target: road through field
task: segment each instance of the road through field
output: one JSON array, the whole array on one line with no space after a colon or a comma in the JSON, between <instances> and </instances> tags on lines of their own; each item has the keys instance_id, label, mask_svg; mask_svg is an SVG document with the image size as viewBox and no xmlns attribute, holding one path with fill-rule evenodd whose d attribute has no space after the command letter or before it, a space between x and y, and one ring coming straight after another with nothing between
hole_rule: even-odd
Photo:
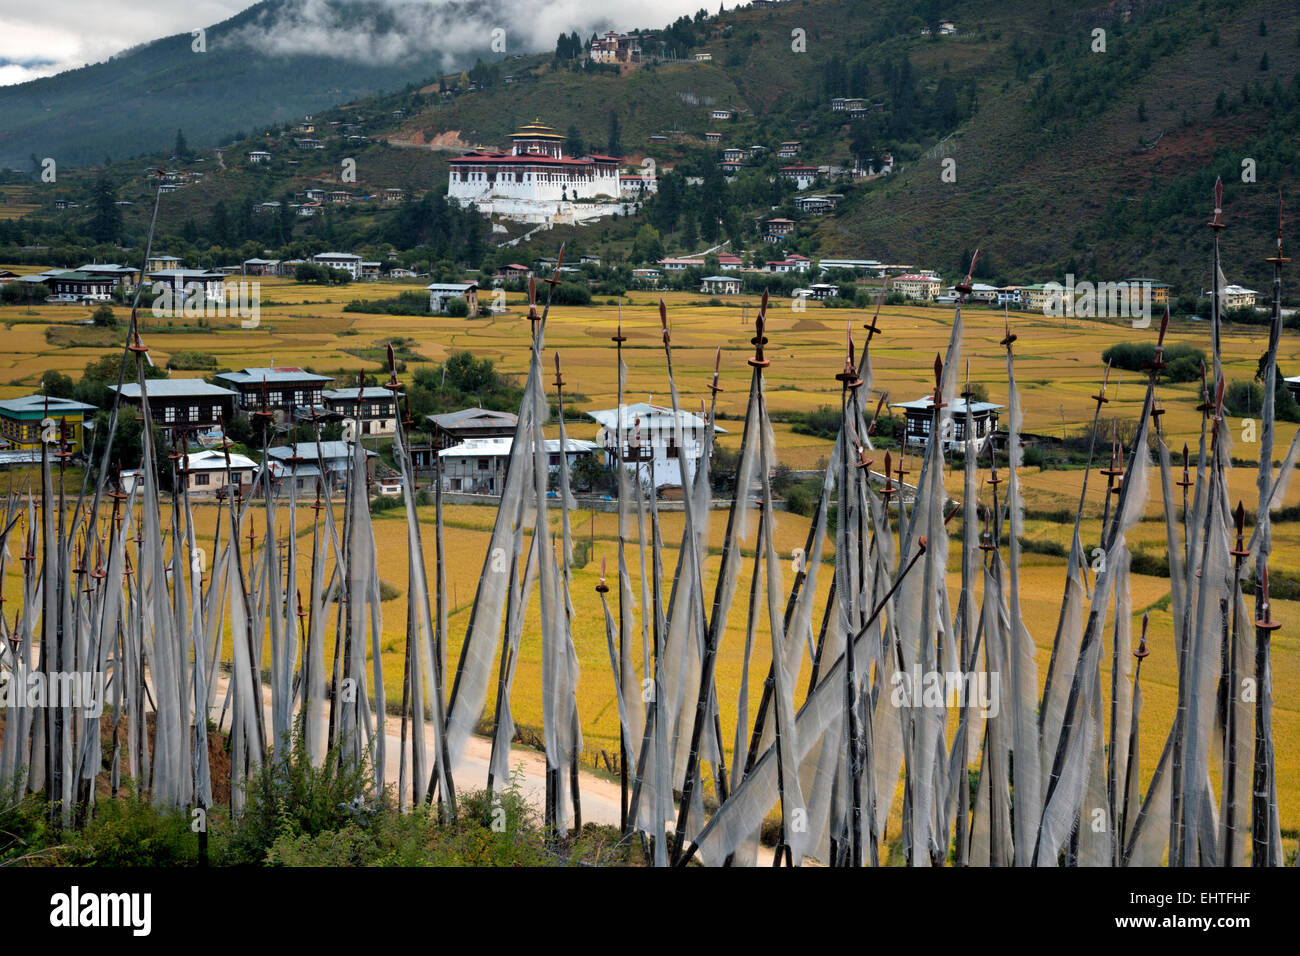
<instances>
[{"instance_id":1,"label":"road through field","mask_svg":"<svg viewBox=\"0 0 1300 956\"><path fill-rule=\"evenodd\" d=\"M580 803L583 821L618 827L620 823L620 786L586 770L579 770ZM530 748L511 746L510 767L519 770L518 780L521 791L530 806L540 814L544 808L546 767L545 755ZM490 739L471 734L462 756L453 769L453 781L459 791L472 791L486 786L491 747ZM399 717L387 715L384 722L386 746L385 784L398 785L401 748L401 722ZM226 731L230 726L230 711L223 712L223 705L229 689L229 677L223 674L219 679L211 716ZM271 708L271 688L262 685L263 704L269 728ZM758 860L759 866L771 866L772 849L760 846ZM432 758L434 745L431 727L423 723L427 752Z\"/></svg>"}]
</instances>

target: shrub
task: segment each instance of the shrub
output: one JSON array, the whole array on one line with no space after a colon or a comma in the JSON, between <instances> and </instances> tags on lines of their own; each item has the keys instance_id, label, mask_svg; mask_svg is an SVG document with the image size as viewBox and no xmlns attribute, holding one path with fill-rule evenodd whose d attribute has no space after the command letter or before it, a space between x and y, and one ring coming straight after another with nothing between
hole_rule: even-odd
<instances>
[{"instance_id":1,"label":"shrub","mask_svg":"<svg viewBox=\"0 0 1300 956\"><path fill-rule=\"evenodd\" d=\"M219 847L218 854L222 862L232 864L261 864L267 860L270 849L279 839L312 836L344 827L369 813L372 804L383 806L385 794L374 795L370 783L372 776L367 755L356 765L343 763L334 748L328 753L319 768L312 766L307 757L300 723L291 740L281 742L287 753L272 751L250 780L245 809Z\"/></svg>"},{"instance_id":2,"label":"shrub","mask_svg":"<svg viewBox=\"0 0 1300 956\"><path fill-rule=\"evenodd\" d=\"M445 314L451 317L465 318L469 316L469 306L467 301L463 298L458 297L449 300L445 310Z\"/></svg>"},{"instance_id":3,"label":"shrub","mask_svg":"<svg viewBox=\"0 0 1300 956\"><path fill-rule=\"evenodd\" d=\"M175 352L168 360L168 368L182 370L215 370L217 366L216 356L205 352L189 350Z\"/></svg>"},{"instance_id":4,"label":"shrub","mask_svg":"<svg viewBox=\"0 0 1300 956\"><path fill-rule=\"evenodd\" d=\"M113 328L119 324L115 313L112 307L106 303L99 305L92 314L92 322L94 326Z\"/></svg>"},{"instance_id":5,"label":"shrub","mask_svg":"<svg viewBox=\"0 0 1300 956\"><path fill-rule=\"evenodd\" d=\"M586 286L568 282L563 282L554 288L552 303L557 305L580 306L590 305L592 301L591 292Z\"/></svg>"},{"instance_id":6,"label":"shrub","mask_svg":"<svg viewBox=\"0 0 1300 956\"><path fill-rule=\"evenodd\" d=\"M1167 367L1161 372L1166 381L1175 382L1195 381L1199 379L1201 363L1205 361L1205 354L1200 350L1186 344L1175 344L1164 347L1163 359ZM1140 372L1146 371L1145 365L1153 360L1155 355L1155 342L1136 343L1125 342L1115 344L1102 352L1102 359L1121 369Z\"/></svg>"}]
</instances>

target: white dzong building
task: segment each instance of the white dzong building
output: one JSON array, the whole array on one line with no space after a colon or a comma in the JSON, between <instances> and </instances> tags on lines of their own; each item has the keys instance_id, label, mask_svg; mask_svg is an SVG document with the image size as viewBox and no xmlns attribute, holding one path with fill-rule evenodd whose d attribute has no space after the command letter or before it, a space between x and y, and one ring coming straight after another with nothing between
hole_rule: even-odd
<instances>
[{"instance_id":1,"label":"white dzong building","mask_svg":"<svg viewBox=\"0 0 1300 956\"><path fill-rule=\"evenodd\" d=\"M478 149L450 161L448 197L463 205L475 205L481 213L530 222L575 221L625 211L620 201L620 175L618 158L592 153L576 159L563 156L564 136L537 120L511 135L512 147L509 154Z\"/></svg>"}]
</instances>

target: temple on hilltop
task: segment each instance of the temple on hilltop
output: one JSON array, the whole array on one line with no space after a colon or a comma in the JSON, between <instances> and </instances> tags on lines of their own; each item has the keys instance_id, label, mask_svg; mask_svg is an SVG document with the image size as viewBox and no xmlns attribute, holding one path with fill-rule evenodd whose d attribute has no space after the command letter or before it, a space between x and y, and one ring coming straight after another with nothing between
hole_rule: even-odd
<instances>
[{"instance_id":1,"label":"temple on hilltop","mask_svg":"<svg viewBox=\"0 0 1300 956\"><path fill-rule=\"evenodd\" d=\"M574 158L563 155L564 136L537 120L511 135L512 146L509 153L493 152L479 148L450 161L448 197L464 205L473 205L486 215L496 214L525 221L545 222L559 217L596 218L619 210L604 205L618 203L620 187L619 158L593 153ZM573 202L596 203L593 209L582 210L572 206Z\"/></svg>"}]
</instances>

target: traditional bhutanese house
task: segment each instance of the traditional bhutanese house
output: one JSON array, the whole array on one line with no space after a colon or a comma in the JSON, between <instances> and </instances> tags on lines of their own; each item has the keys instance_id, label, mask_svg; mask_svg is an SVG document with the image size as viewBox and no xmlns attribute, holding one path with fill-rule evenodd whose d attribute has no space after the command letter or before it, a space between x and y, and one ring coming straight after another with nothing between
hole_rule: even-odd
<instances>
[{"instance_id":1,"label":"traditional bhutanese house","mask_svg":"<svg viewBox=\"0 0 1300 956\"><path fill-rule=\"evenodd\" d=\"M712 54L709 52L698 52L692 55L695 62L710 62L712 59Z\"/></svg>"},{"instance_id":2,"label":"traditional bhutanese house","mask_svg":"<svg viewBox=\"0 0 1300 956\"><path fill-rule=\"evenodd\" d=\"M268 449L266 467L272 477L277 495L288 495L291 482L295 484L297 493L314 494L319 484L325 495L330 496L346 491L348 474L352 466L354 445L343 440L280 446ZM373 478L378 455L367 448L364 452L366 463L366 480Z\"/></svg>"},{"instance_id":3,"label":"traditional bhutanese house","mask_svg":"<svg viewBox=\"0 0 1300 956\"><path fill-rule=\"evenodd\" d=\"M11 271L10 270L0 269L0 284L2 284L15 281L18 277L18 274Z\"/></svg>"},{"instance_id":4,"label":"traditional bhutanese house","mask_svg":"<svg viewBox=\"0 0 1300 956\"><path fill-rule=\"evenodd\" d=\"M839 289L837 285L825 283L815 283L804 289L793 289L793 296L820 300L839 297Z\"/></svg>"},{"instance_id":5,"label":"traditional bhutanese house","mask_svg":"<svg viewBox=\"0 0 1300 956\"><path fill-rule=\"evenodd\" d=\"M42 436L41 422L48 417L56 423L55 436L68 443L72 450L79 450L82 443L82 429L85 418L97 411L92 405L63 398L35 394L0 401L0 435L10 447L21 449L39 448Z\"/></svg>"},{"instance_id":6,"label":"traditional bhutanese house","mask_svg":"<svg viewBox=\"0 0 1300 956\"><path fill-rule=\"evenodd\" d=\"M352 194L345 190L334 190L329 192L328 197L330 202L336 204L342 204L344 205L352 203L353 198Z\"/></svg>"},{"instance_id":7,"label":"traditional bhutanese house","mask_svg":"<svg viewBox=\"0 0 1300 956\"><path fill-rule=\"evenodd\" d=\"M746 155L746 150L738 147L731 147L723 150L723 159L729 162L736 162L738 163L744 159Z\"/></svg>"},{"instance_id":8,"label":"traditional bhutanese house","mask_svg":"<svg viewBox=\"0 0 1300 956\"><path fill-rule=\"evenodd\" d=\"M425 287L430 296L430 310L435 314L441 314L446 312L451 301L459 299L464 300L468 308L468 316L475 317L478 313L478 283L468 282L466 283L432 283Z\"/></svg>"},{"instance_id":9,"label":"traditional bhutanese house","mask_svg":"<svg viewBox=\"0 0 1300 956\"><path fill-rule=\"evenodd\" d=\"M939 277L924 273L906 273L889 279L889 291L901 294L906 298L923 301L928 301L934 299L938 293L940 286Z\"/></svg>"},{"instance_id":10,"label":"traditional bhutanese house","mask_svg":"<svg viewBox=\"0 0 1300 956\"><path fill-rule=\"evenodd\" d=\"M742 282L738 277L716 275L707 277L701 280L701 292L708 294L740 294Z\"/></svg>"},{"instance_id":11,"label":"traditional bhutanese house","mask_svg":"<svg viewBox=\"0 0 1300 956\"><path fill-rule=\"evenodd\" d=\"M426 416L426 420L432 425L434 447L444 449L471 439L513 437L517 426L517 416L509 412L489 410L477 407L452 412Z\"/></svg>"},{"instance_id":12,"label":"traditional bhutanese house","mask_svg":"<svg viewBox=\"0 0 1300 956\"><path fill-rule=\"evenodd\" d=\"M799 153L801 145L800 141L784 141L779 146L776 153L779 158L795 158Z\"/></svg>"},{"instance_id":13,"label":"traditional bhutanese house","mask_svg":"<svg viewBox=\"0 0 1300 956\"><path fill-rule=\"evenodd\" d=\"M801 255L792 253L783 260L769 260L766 264L767 271L777 273L800 272L808 272L811 267L811 260Z\"/></svg>"},{"instance_id":14,"label":"traditional bhutanese house","mask_svg":"<svg viewBox=\"0 0 1300 956\"><path fill-rule=\"evenodd\" d=\"M726 179L734 179L739 173L743 167L741 162L737 161L719 161L718 166Z\"/></svg>"},{"instance_id":15,"label":"traditional bhutanese house","mask_svg":"<svg viewBox=\"0 0 1300 956\"><path fill-rule=\"evenodd\" d=\"M717 258L719 268L725 271L740 269L743 264L741 257L733 254L720 254Z\"/></svg>"},{"instance_id":16,"label":"traditional bhutanese house","mask_svg":"<svg viewBox=\"0 0 1300 956\"><path fill-rule=\"evenodd\" d=\"M794 201L795 208L801 212L811 215L823 215L834 210L841 196L836 195L797 196Z\"/></svg>"},{"instance_id":17,"label":"traditional bhutanese house","mask_svg":"<svg viewBox=\"0 0 1300 956\"><path fill-rule=\"evenodd\" d=\"M334 380L330 377L309 372L299 367L261 367L218 373L215 378L232 388L238 395L237 412L246 415L261 409L264 402L267 410L272 412L276 421L282 422L290 418L292 408L323 404L323 389Z\"/></svg>"},{"instance_id":18,"label":"traditional bhutanese house","mask_svg":"<svg viewBox=\"0 0 1300 956\"><path fill-rule=\"evenodd\" d=\"M600 63L624 63L631 62L640 57L641 53L640 39L638 35L619 34L613 31L608 31L601 36L592 40L589 55L592 61Z\"/></svg>"},{"instance_id":19,"label":"traditional bhutanese house","mask_svg":"<svg viewBox=\"0 0 1300 956\"><path fill-rule=\"evenodd\" d=\"M777 243L785 239L794 228L796 223L792 220L783 218L768 219L764 224L764 240L770 243Z\"/></svg>"},{"instance_id":20,"label":"traditional bhutanese house","mask_svg":"<svg viewBox=\"0 0 1300 956\"><path fill-rule=\"evenodd\" d=\"M525 278L530 274L530 270L526 265L517 264L509 264L501 268L501 275L506 278Z\"/></svg>"},{"instance_id":21,"label":"traditional bhutanese house","mask_svg":"<svg viewBox=\"0 0 1300 956\"><path fill-rule=\"evenodd\" d=\"M191 494L225 494L236 487L240 496L246 497L251 489L253 478L257 470L257 463L243 455L231 452L228 460L226 451L209 449L185 455L180 465L181 472L185 477L185 488Z\"/></svg>"},{"instance_id":22,"label":"traditional bhutanese house","mask_svg":"<svg viewBox=\"0 0 1300 956\"><path fill-rule=\"evenodd\" d=\"M161 285L170 291L172 302L172 311L180 311L187 302L197 299L202 303L219 303L225 301L224 274L218 271L186 269L167 269L148 273L147 278L150 282Z\"/></svg>"},{"instance_id":23,"label":"traditional bhutanese house","mask_svg":"<svg viewBox=\"0 0 1300 956\"><path fill-rule=\"evenodd\" d=\"M443 491L483 494L496 494L502 489L507 465L513 444L513 436L471 439L438 451ZM568 438L564 445L570 469L583 457L595 458L601 447L592 441ZM557 471L561 464L561 444L559 438L544 440L548 471Z\"/></svg>"},{"instance_id":24,"label":"traditional bhutanese house","mask_svg":"<svg viewBox=\"0 0 1300 956\"><path fill-rule=\"evenodd\" d=\"M329 252L312 255L312 263L327 267L347 271L355 281L360 278L360 274L362 258L358 255L335 252Z\"/></svg>"},{"instance_id":25,"label":"traditional bhutanese house","mask_svg":"<svg viewBox=\"0 0 1300 956\"><path fill-rule=\"evenodd\" d=\"M1031 311L1044 311L1050 308L1061 309L1062 288L1058 285L1050 287L1040 283L1020 287L1021 304L1024 309Z\"/></svg>"},{"instance_id":26,"label":"traditional bhutanese house","mask_svg":"<svg viewBox=\"0 0 1300 956\"><path fill-rule=\"evenodd\" d=\"M360 265L362 279L368 281L378 280L382 274L382 263L379 261L362 261Z\"/></svg>"},{"instance_id":27,"label":"traditional bhutanese house","mask_svg":"<svg viewBox=\"0 0 1300 956\"><path fill-rule=\"evenodd\" d=\"M705 136L706 142L710 145L720 145L722 138L722 132L711 131L713 132L706 132Z\"/></svg>"},{"instance_id":28,"label":"traditional bhutanese house","mask_svg":"<svg viewBox=\"0 0 1300 956\"><path fill-rule=\"evenodd\" d=\"M167 270L178 269L182 267L182 261L178 257L162 255L163 256L153 256L148 259L146 265L146 272L155 272Z\"/></svg>"},{"instance_id":29,"label":"traditional bhutanese house","mask_svg":"<svg viewBox=\"0 0 1300 956\"><path fill-rule=\"evenodd\" d=\"M588 413L601 425L596 441L605 449L607 467L613 467L620 450L624 466L630 470L644 469L644 475L654 488L682 483L679 461L685 461L687 483L692 481L700 458L703 454L705 420L685 410L680 412L681 446L677 445L673 409L644 402L623 405L621 418L618 408L592 411ZM715 433L725 433L723 429L714 426Z\"/></svg>"},{"instance_id":30,"label":"traditional bhutanese house","mask_svg":"<svg viewBox=\"0 0 1300 956\"><path fill-rule=\"evenodd\" d=\"M1296 401L1300 403L1300 376L1293 376L1284 379L1286 386Z\"/></svg>"},{"instance_id":31,"label":"traditional bhutanese house","mask_svg":"<svg viewBox=\"0 0 1300 956\"><path fill-rule=\"evenodd\" d=\"M111 278L117 287L128 290L134 288L139 272L138 268L111 263L90 263L79 266L76 271L95 276Z\"/></svg>"},{"instance_id":32,"label":"traditional bhutanese house","mask_svg":"<svg viewBox=\"0 0 1300 956\"><path fill-rule=\"evenodd\" d=\"M819 175L818 167L797 163L781 167L779 171L781 178L793 184L797 190L802 190L813 184L817 179Z\"/></svg>"},{"instance_id":33,"label":"traditional bhutanese house","mask_svg":"<svg viewBox=\"0 0 1300 956\"><path fill-rule=\"evenodd\" d=\"M358 422L356 432L360 435L390 435L396 432L396 405L394 395L386 388L379 386L337 388L322 390L323 405L328 412L338 414L343 420Z\"/></svg>"},{"instance_id":34,"label":"traditional bhutanese house","mask_svg":"<svg viewBox=\"0 0 1300 956\"><path fill-rule=\"evenodd\" d=\"M244 275L265 276L272 276L278 273L279 260L271 260L259 258L249 258L242 263L242 270Z\"/></svg>"},{"instance_id":35,"label":"traditional bhutanese house","mask_svg":"<svg viewBox=\"0 0 1300 956\"><path fill-rule=\"evenodd\" d=\"M658 261L658 265L665 271L684 271L690 268L704 267L705 263L704 259L686 258L665 258Z\"/></svg>"},{"instance_id":36,"label":"traditional bhutanese house","mask_svg":"<svg viewBox=\"0 0 1300 956\"><path fill-rule=\"evenodd\" d=\"M968 294L967 301L977 304L992 304L998 301L998 297L999 291L998 287L982 283L972 283L971 292Z\"/></svg>"},{"instance_id":37,"label":"traditional bhutanese house","mask_svg":"<svg viewBox=\"0 0 1300 956\"><path fill-rule=\"evenodd\" d=\"M933 422L933 395L912 401L892 404L891 408L902 409L906 417L905 440L907 445L927 445L930 438ZM997 429L998 413L1004 406L987 402L973 401L969 408L974 433L973 437L977 451L981 450ZM965 428L967 405L965 398L956 397L950 403L947 412L951 413L953 424L952 438L946 440L945 447L962 446L965 440Z\"/></svg>"},{"instance_id":38,"label":"traditional bhutanese house","mask_svg":"<svg viewBox=\"0 0 1300 956\"><path fill-rule=\"evenodd\" d=\"M997 288L997 292L996 301L998 305L1012 306L1019 307L1022 303L1022 290L1020 286L1007 286Z\"/></svg>"},{"instance_id":39,"label":"traditional bhutanese house","mask_svg":"<svg viewBox=\"0 0 1300 956\"><path fill-rule=\"evenodd\" d=\"M246 157L251 164L265 164L270 162L271 157L271 153L267 151L257 150L246 152Z\"/></svg>"},{"instance_id":40,"label":"traditional bhutanese house","mask_svg":"<svg viewBox=\"0 0 1300 956\"><path fill-rule=\"evenodd\" d=\"M724 121L729 120L733 117L734 111L727 109L714 109L710 111L710 119Z\"/></svg>"},{"instance_id":41,"label":"traditional bhutanese house","mask_svg":"<svg viewBox=\"0 0 1300 956\"><path fill-rule=\"evenodd\" d=\"M1161 309L1169 304L1171 287L1168 283L1163 283L1151 278L1137 277L1124 280L1131 285L1139 289L1150 287L1151 293L1151 302L1153 307Z\"/></svg>"},{"instance_id":42,"label":"traditional bhutanese house","mask_svg":"<svg viewBox=\"0 0 1300 956\"><path fill-rule=\"evenodd\" d=\"M384 201L391 202L400 201L404 195L404 189L395 187L390 187L385 189L383 195Z\"/></svg>"},{"instance_id":43,"label":"traditional bhutanese house","mask_svg":"<svg viewBox=\"0 0 1300 956\"><path fill-rule=\"evenodd\" d=\"M1235 284L1224 287L1222 291L1224 307L1228 309L1247 307L1253 308L1256 304L1258 295L1256 291Z\"/></svg>"},{"instance_id":44,"label":"traditional bhutanese house","mask_svg":"<svg viewBox=\"0 0 1300 956\"><path fill-rule=\"evenodd\" d=\"M657 287L658 281L663 277L658 269L643 268L633 269L633 276L634 280L638 280Z\"/></svg>"},{"instance_id":45,"label":"traditional bhutanese house","mask_svg":"<svg viewBox=\"0 0 1300 956\"><path fill-rule=\"evenodd\" d=\"M110 277L93 275L79 271L67 271L51 277L47 283L52 288L54 297L63 301L104 300L110 299L117 281Z\"/></svg>"},{"instance_id":46,"label":"traditional bhutanese house","mask_svg":"<svg viewBox=\"0 0 1300 956\"><path fill-rule=\"evenodd\" d=\"M232 390L194 378L179 379L150 379L145 382L153 424L165 427L210 428L222 420L228 421L232 417L235 394ZM121 390L121 402L137 409L141 407L141 388L139 382L125 382ZM115 384L110 390L117 390Z\"/></svg>"}]
</instances>

